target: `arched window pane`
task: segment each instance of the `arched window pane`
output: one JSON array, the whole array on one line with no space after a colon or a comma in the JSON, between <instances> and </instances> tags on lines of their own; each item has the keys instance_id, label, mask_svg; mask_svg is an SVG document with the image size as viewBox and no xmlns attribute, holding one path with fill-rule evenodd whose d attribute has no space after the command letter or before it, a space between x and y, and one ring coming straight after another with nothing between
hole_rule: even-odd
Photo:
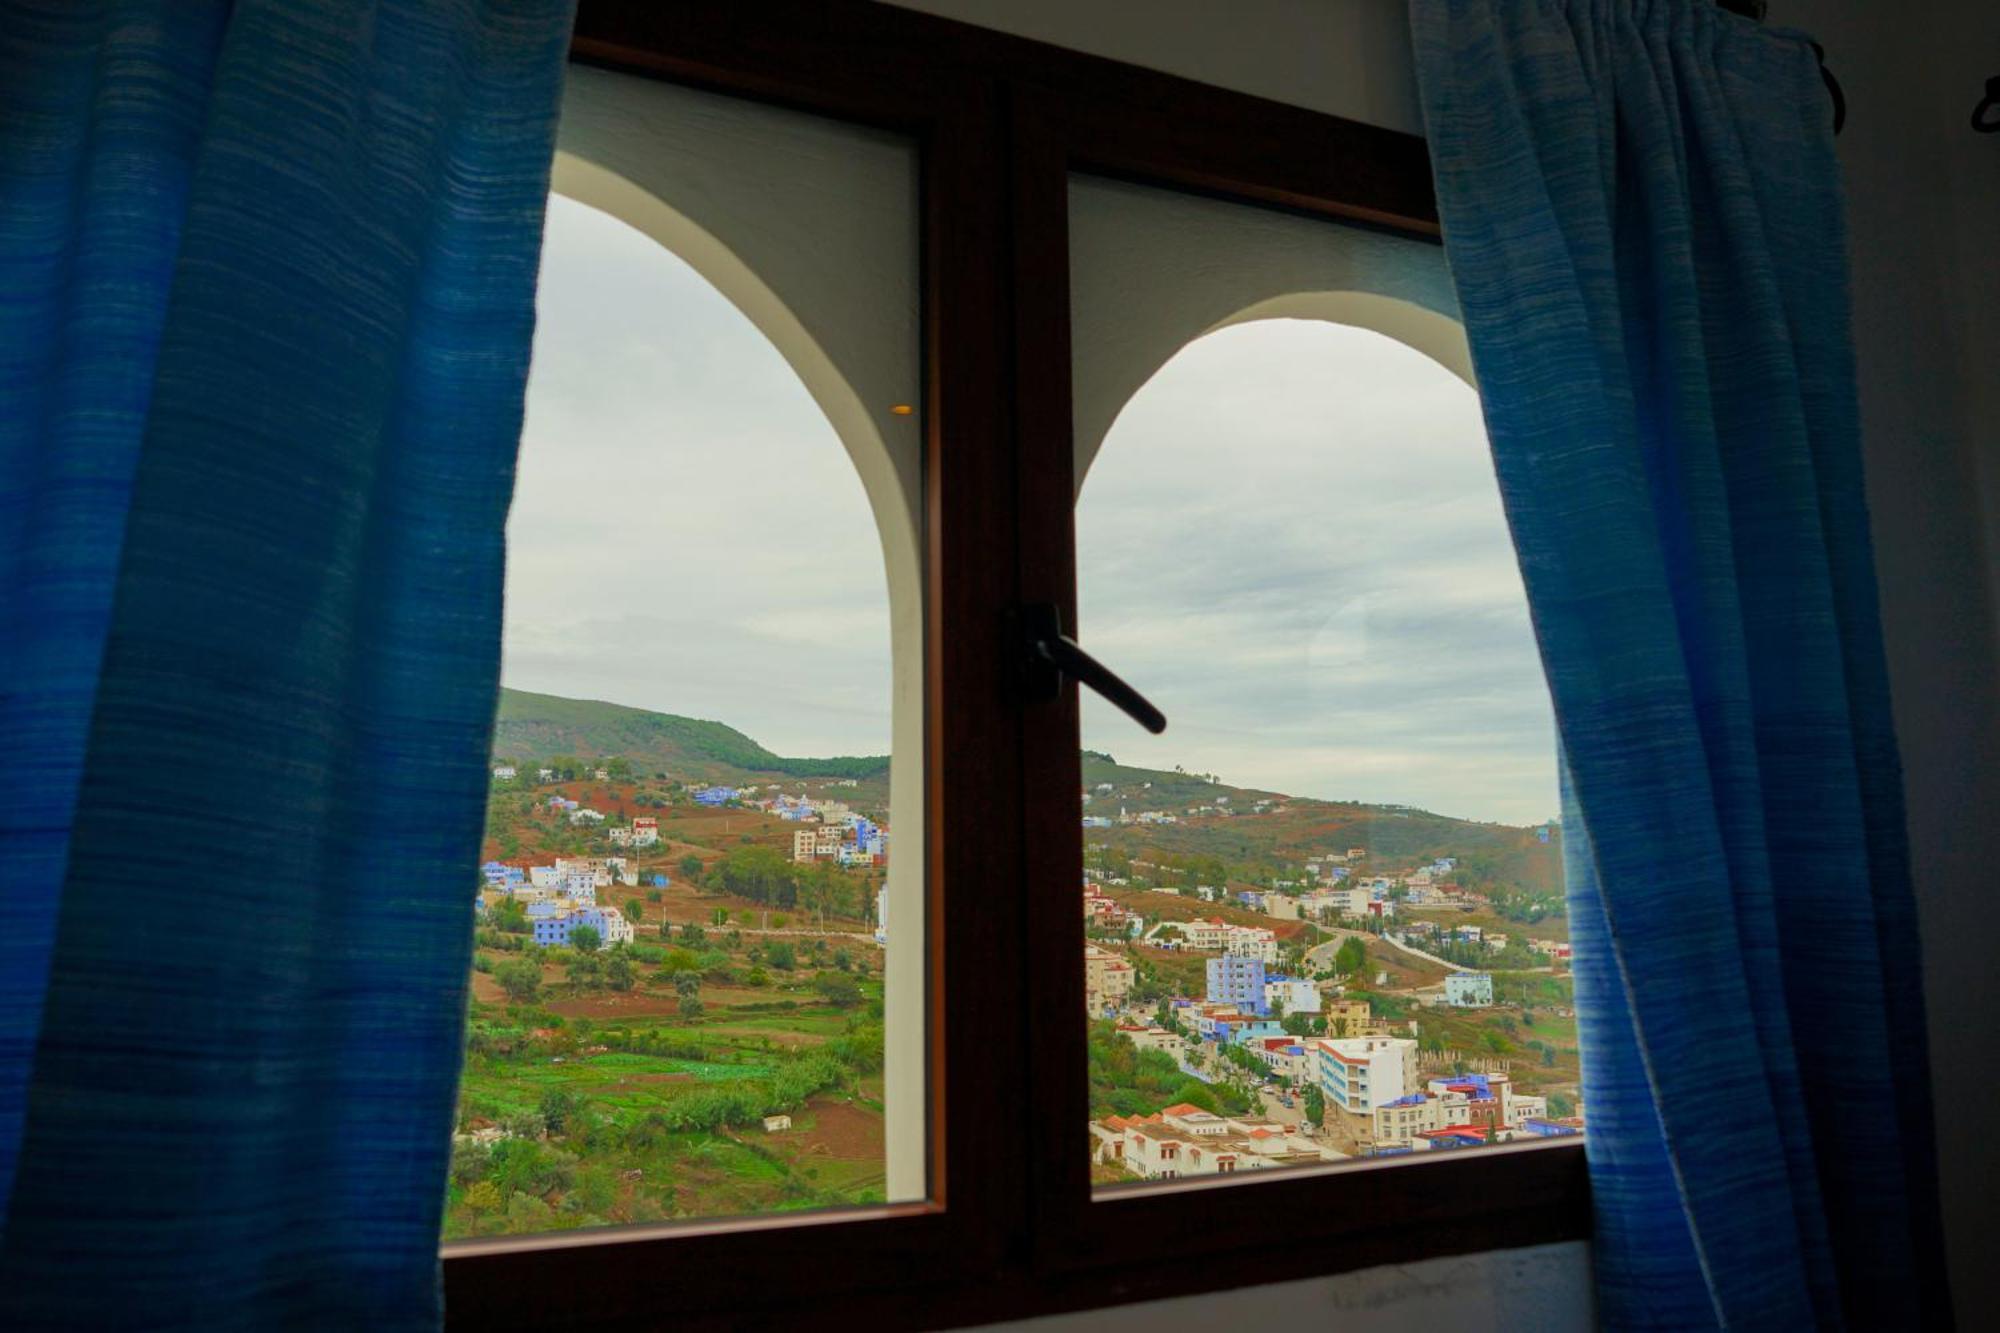
<instances>
[{"instance_id":1,"label":"arched window pane","mask_svg":"<svg viewBox=\"0 0 2000 1333\"><path fill-rule=\"evenodd\" d=\"M1473 388L1438 358L1452 342L1426 248L1326 224L1122 186L1080 181L1076 188L1079 638L1162 707L1171 725L1152 737L1088 692L1083 699L1086 957L1093 1181L1104 1186L1467 1147L1576 1129L1577 1043L1567 975L1552 718Z\"/></svg>"},{"instance_id":2,"label":"arched window pane","mask_svg":"<svg viewBox=\"0 0 2000 1333\"><path fill-rule=\"evenodd\" d=\"M510 540L502 678L446 1239L780 1212L923 1196L921 837L917 735L907 699L920 697L916 520L915 153L899 139L746 103L580 68L571 72L543 256L535 347ZM816 199L810 234L773 184L777 178Z\"/></svg>"}]
</instances>

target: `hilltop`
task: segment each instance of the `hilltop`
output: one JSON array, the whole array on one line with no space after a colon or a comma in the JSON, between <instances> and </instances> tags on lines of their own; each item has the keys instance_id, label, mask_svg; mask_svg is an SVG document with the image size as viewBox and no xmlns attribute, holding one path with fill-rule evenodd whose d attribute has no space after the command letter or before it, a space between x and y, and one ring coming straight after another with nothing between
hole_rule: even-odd
<instances>
[{"instance_id":1,"label":"hilltop","mask_svg":"<svg viewBox=\"0 0 2000 1333\"><path fill-rule=\"evenodd\" d=\"M747 735L719 721L697 719L600 701L574 699L502 688L496 720L492 753L528 762L569 754L584 759L623 757L640 770L666 772L680 779L702 781L739 781L775 775L798 778L868 778L886 775L890 761L886 755L821 758L790 758L777 755Z\"/></svg>"},{"instance_id":2,"label":"hilltop","mask_svg":"<svg viewBox=\"0 0 2000 1333\"><path fill-rule=\"evenodd\" d=\"M1098 816L1159 811L1177 816L1176 824L1091 829L1089 842L1141 858L1213 858L1229 865L1234 876L1271 879L1293 872L1307 855L1360 846L1385 863L1457 856L1467 884L1540 896L1560 893L1560 841L1541 842L1533 829L1462 820L1406 807L1315 800L1213 781L1201 774L1123 765L1104 752L1085 750L1081 752L1083 786L1092 796L1082 813ZM502 689L496 723L493 754L532 763L567 754L582 759L626 758L641 773L664 772L681 781L750 782L775 778L860 780L855 799L878 806L887 802L888 756L782 757L728 724L609 703Z\"/></svg>"}]
</instances>

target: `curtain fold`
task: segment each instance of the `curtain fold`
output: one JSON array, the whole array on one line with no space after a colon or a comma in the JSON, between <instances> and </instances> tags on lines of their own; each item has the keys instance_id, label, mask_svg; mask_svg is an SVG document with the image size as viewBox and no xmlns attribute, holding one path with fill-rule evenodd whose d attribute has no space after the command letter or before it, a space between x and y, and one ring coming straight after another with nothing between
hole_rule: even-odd
<instances>
[{"instance_id":1,"label":"curtain fold","mask_svg":"<svg viewBox=\"0 0 2000 1333\"><path fill-rule=\"evenodd\" d=\"M1564 758L1565 830L1602 1317L1612 1327L1948 1325L1937 1218L1925 1024L1897 766L1860 468L1840 195L1827 101L1809 42L1685 0L1413 0L1420 85L1448 253L1465 316L1494 456L1555 706Z\"/></svg>"},{"instance_id":2,"label":"curtain fold","mask_svg":"<svg viewBox=\"0 0 2000 1333\"><path fill-rule=\"evenodd\" d=\"M233 4L46 1L0 13L0 653L0 743L33 780L31 800L0 815L0 866L25 929L0 936L0 1323L9 1327L424 1328L438 1321L436 1252L463 1019L472 901L498 665L503 542L527 370L540 235L569 21L569 0L238 0Z\"/></svg>"}]
</instances>

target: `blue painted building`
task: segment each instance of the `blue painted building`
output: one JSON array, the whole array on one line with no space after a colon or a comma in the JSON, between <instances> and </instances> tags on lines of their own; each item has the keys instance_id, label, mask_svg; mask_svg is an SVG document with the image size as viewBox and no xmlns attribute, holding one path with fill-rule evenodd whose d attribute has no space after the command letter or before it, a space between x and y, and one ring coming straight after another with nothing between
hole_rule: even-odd
<instances>
[{"instance_id":1,"label":"blue painted building","mask_svg":"<svg viewBox=\"0 0 2000 1333\"><path fill-rule=\"evenodd\" d=\"M1535 1117L1524 1120L1519 1127L1522 1132L1541 1137L1551 1137L1574 1136L1583 1132L1579 1128L1549 1119Z\"/></svg>"},{"instance_id":2,"label":"blue painted building","mask_svg":"<svg viewBox=\"0 0 2000 1333\"><path fill-rule=\"evenodd\" d=\"M1215 1040L1220 1044L1243 1044L1266 1037L1280 1037L1285 1035L1281 1022L1267 1018L1256 1018L1245 1020L1218 1020L1213 1024Z\"/></svg>"},{"instance_id":3,"label":"blue painted building","mask_svg":"<svg viewBox=\"0 0 2000 1333\"><path fill-rule=\"evenodd\" d=\"M1265 992L1266 972L1262 958L1226 955L1206 960L1206 997L1209 1002L1230 1004L1246 1012L1262 1015L1269 1013Z\"/></svg>"}]
</instances>

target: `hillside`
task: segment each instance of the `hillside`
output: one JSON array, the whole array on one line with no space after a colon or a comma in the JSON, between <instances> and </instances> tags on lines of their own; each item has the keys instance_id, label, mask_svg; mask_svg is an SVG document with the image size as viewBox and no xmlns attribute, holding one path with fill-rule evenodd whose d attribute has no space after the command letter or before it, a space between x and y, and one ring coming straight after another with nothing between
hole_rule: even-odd
<instances>
[{"instance_id":1,"label":"hillside","mask_svg":"<svg viewBox=\"0 0 2000 1333\"><path fill-rule=\"evenodd\" d=\"M830 758L790 758L776 755L750 737L723 723L661 713L615 704L501 689L492 753L526 762L570 754L584 760L621 756L640 770L666 772L681 780L724 781L775 775L802 778L867 778L887 774L888 756L846 756Z\"/></svg>"},{"instance_id":2,"label":"hillside","mask_svg":"<svg viewBox=\"0 0 2000 1333\"><path fill-rule=\"evenodd\" d=\"M1234 877L1266 880L1294 873L1305 856L1360 846L1386 866L1447 855L1462 859L1461 878L1473 887L1551 897L1560 892L1560 839L1540 843L1531 829L1459 820L1415 809L1291 798L1275 792L1212 782L1202 775L1121 765L1109 754L1085 749L1081 754L1083 785L1091 794L1083 813L1115 818L1119 812L1165 811L1181 818L1178 824L1091 829L1089 843L1143 859L1212 858L1228 865ZM661 772L689 781L753 781L775 777L860 780L855 800L877 806L887 803L888 756L785 758L724 723L606 703L502 689L493 753L528 763L566 754L582 759L623 757L642 773ZM1191 806L1238 811L1235 817L1189 815ZM1250 813L1261 800L1279 807L1264 814Z\"/></svg>"},{"instance_id":3,"label":"hillside","mask_svg":"<svg viewBox=\"0 0 2000 1333\"><path fill-rule=\"evenodd\" d=\"M1083 784L1088 790L1109 782L1116 790L1108 795L1126 801L1135 810L1153 808L1170 810L1191 805L1212 804L1225 797L1230 804L1247 805L1260 798L1282 799L1279 793L1257 789L1242 788L1209 781L1205 776L1180 771L1154 770L1119 764L1110 754L1086 749L1081 752Z\"/></svg>"}]
</instances>

